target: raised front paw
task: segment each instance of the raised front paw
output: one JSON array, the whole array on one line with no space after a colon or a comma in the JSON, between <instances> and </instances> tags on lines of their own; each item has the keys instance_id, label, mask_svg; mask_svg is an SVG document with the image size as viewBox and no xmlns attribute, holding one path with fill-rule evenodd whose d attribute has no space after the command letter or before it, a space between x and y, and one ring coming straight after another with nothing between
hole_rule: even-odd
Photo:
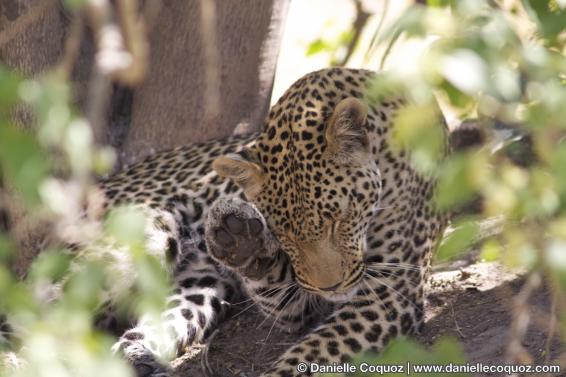
<instances>
[{"instance_id":1,"label":"raised front paw","mask_svg":"<svg viewBox=\"0 0 566 377\"><path fill-rule=\"evenodd\" d=\"M250 278L257 278L268 269L278 249L277 241L268 228L263 217L250 203L235 198L218 200L211 208L207 216L205 227L205 238L209 252L216 260Z\"/></svg>"}]
</instances>

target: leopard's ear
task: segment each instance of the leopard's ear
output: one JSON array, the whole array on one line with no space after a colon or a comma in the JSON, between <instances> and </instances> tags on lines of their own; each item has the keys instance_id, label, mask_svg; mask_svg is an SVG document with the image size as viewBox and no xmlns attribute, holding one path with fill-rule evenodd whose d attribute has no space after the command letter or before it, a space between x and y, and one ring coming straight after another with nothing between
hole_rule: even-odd
<instances>
[{"instance_id":1,"label":"leopard's ear","mask_svg":"<svg viewBox=\"0 0 566 377\"><path fill-rule=\"evenodd\" d=\"M217 158L213 163L212 167L216 172L220 176L230 179L245 191L244 193L248 199L252 199L254 197L261 191L264 181L264 175L261 166L253 162L248 160L240 154L234 153Z\"/></svg>"},{"instance_id":2,"label":"leopard's ear","mask_svg":"<svg viewBox=\"0 0 566 377\"><path fill-rule=\"evenodd\" d=\"M335 108L333 113L328 122L325 134L327 145L327 150L331 155L340 160L349 160L359 152L367 152L369 147L369 140L366 132L365 125L367 118L367 105L358 99L353 97L348 97L339 102Z\"/></svg>"}]
</instances>

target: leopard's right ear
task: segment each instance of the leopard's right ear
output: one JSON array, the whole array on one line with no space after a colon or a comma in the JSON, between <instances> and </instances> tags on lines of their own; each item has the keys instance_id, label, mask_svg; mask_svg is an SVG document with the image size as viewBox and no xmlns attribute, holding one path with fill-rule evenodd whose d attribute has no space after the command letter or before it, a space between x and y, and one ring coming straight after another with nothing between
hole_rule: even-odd
<instances>
[{"instance_id":1,"label":"leopard's right ear","mask_svg":"<svg viewBox=\"0 0 566 377\"><path fill-rule=\"evenodd\" d=\"M262 168L257 164L244 158L244 156L234 153L217 158L213 163L212 167L216 172L220 176L230 179L244 190L246 197L251 200L254 197L261 191L264 181L264 174Z\"/></svg>"},{"instance_id":2,"label":"leopard's right ear","mask_svg":"<svg viewBox=\"0 0 566 377\"><path fill-rule=\"evenodd\" d=\"M347 162L351 162L356 160L355 156L359 156L363 151L367 157L369 150L369 141L365 125L367 121L367 105L357 98L352 97L348 97L339 102L336 106L333 113L328 122L325 134L327 145L327 151L332 157L340 161Z\"/></svg>"}]
</instances>

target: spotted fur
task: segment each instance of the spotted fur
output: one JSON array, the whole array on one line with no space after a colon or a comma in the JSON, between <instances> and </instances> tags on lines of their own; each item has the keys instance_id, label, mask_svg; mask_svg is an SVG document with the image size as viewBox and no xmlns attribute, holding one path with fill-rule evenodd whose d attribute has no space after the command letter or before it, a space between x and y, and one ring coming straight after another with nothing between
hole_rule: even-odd
<instances>
[{"instance_id":1,"label":"spotted fur","mask_svg":"<svg viewBox=\"0 0 566 377\"><path fill-rule=\"evenodd\" d=\"M364 94L375 74L364 70L333 68L310 73L293 84L271 110L261 133L183 147L157 154L101 183L108 209L127 202L143 208L152 219L147 230L148 248L172 272L175 288L163 317L169 328L166 342L148 318L141 318L136 326L125 332L115 346L136 368L141 376L166 376L170 371L156 360L174 351L179 352L206 338L241 289L281 326L292 330L309 329L307 335L288 350L264 376L312 375L297 372L296 365L301 361L323 363L338 362L366 350L380 351L393 337L418 331L423 324L423 287L433 251L445 227L445 218L433 208L434 179L420 174L411 166L409 153L392 147L390 139L393 121L404 102L400 97L371 102Z\"/></svg>"},{"instance_id":2,"label":"spotted fur","mask_svg":"<svg viewBox=\"0 0 566 377\"><path fill-rule=\"evenodd\" d=\"M431 255L445 227L445 217L433 207L434 177L421 175L411 165L411 156L405 151L393 147L391 141L392 126L396 115L405 102L402 98L391 98L374 103L363 95L374 74L368 71L343 69L328 69L307 75L295 83L271 110L264 129L254 144L235 154L222 157L213 166L222 175L228 177L242 187L246 197L257 209L257 217L262 216L279 242L282 256L278 265L263 270L262 279L243 279L248 293L285 327L298 328L315 312L320 322L295 346L290 348L266 375L271 376L287 376L304 375L295 369L299 362L326 364L340 361L366 350L380 351L394 336L417 332L423 324L423 286L427 276ZM213 255L218 248L210 240L209 249ZM443 122L439 120L440 134L446 136ZM209 220L210 228L219 223ZM259 252L256 260L266 253Z\"/></svg>"}]
</instances>

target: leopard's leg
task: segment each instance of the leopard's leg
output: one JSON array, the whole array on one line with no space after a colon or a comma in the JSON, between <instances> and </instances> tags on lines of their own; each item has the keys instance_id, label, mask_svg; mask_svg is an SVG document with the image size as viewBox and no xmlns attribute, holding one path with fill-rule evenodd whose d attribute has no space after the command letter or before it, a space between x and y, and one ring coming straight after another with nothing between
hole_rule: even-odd
<instances>
[{"instance_id":1,"label":"leopard's leg","mask_svg":"<svg viewBox=\"0 0 566 377\"><path fill-rule=\"evenodd\" d=\"M282 251L276 238L269 229L263 216L253 205L238 198L219 199L210 209L205 223L205 237L210 254L221 263L239 275L242 279L244 290L266 315L271 317L278 326L288 331L292 331L311 326L331 310L332 304L319 297L304 291L296 284L292 267L287 255Z\"/></svg>"},{"instance_id":2,"label":"leopard's leg","mask_svg":"<svg viewBox=\"0 0 566 377\"><path fill-rule=\"evenodd\" d=\"M418 282L414 285L409 286L401 279L397 280L389 276L377 278L370 277L363 282L355 297L337 310L322 324L308 334L294 346L285 352L271 369L262 375L262 377L279 377L312 376L311 363L326 365L343 362L358 354L367 351L379 352L393 338L399 335L411 334L421 327L423 320L423 309L422 284ZM420 281L423 272L415 270L415 281ZM306 370L297 368L306 366Z\"/></svg>"},{"instance_id":3,"label":"leopard's leg","mask_svg":"<svg viewBox=\"0 0 566 377\"><path fill-rule=\"evenodd\" d=\"M163 220L168 218L161 218L161 225L154 230L166 232L166 236L162 234L154 234L152 238L165 240L170 256L177 256L178 260L172 273L174 281L173 294L167 298L168 307L161 315L161 321L156 322L150 315L142 316L134 327L126 331L114 346L115 352L121 352L134 367L139 376L169 376L169 370L165 362L192 345L201 341L212 332L217 322L224 314L227 304L239 289L237 281L232 273L221 268L208 255L203 237L204 231L197 221L191 224L195 231L190 238L181 231L176 238L173 226L164 226ZM170 247L178 247L178 251L170 251Z\"/></svg>"},{"instance_id":4,"label":"leopard's leg","mask_svg":"<svg viewBox=\"0 0 566 377\"><path fill-rule=\"evenodd\" d=\"M167 368L163 367L162 362L173 356L181 353L193 344L203 341L214 329L216 324L223 316L227 307L227 303L238 287L233 277L219 272L213 262L205 256L200 258L192 256L187 268L175 278L174 294L167 298L168 306L166 311L161 316L163 322L161 326L157 325L149 316L142 316L137 325L124 333L115 347L121 350L134 366L140 376L167 376Z\"/></svg>"},{"instance_id":5,"label":"leopard's leg","mask_svg":"<svg viewBox=\"0 0 566 377\"><path fill-rule=\"evenodd\" d=\"M318 326L282 356L271 371L265 372L264 377L313 375L309 371L301 372L296 368L301 363L329 364L343 361L357 354L368 350L379 351L394 337L414 332L421 327L423 319L423 284L426 267L418 268L424 264L420 261L400 275L386 270L381 274L368 272L352 299L342 304ZM245 247L254 237L245 229L251 219L257 219L265 225L265 221L260 213L248 203L235 199L218 202L211 210L207 219L205 234L210 253L242 276L245 288L266 314L273 316L280 325L297 330L304 322L298 319L304 317L309 308L304 299L308 294L295 285L293 272L289 262L267 229L259 237L262 247ZM332 306L329 302L317 297L326 307L322 315ZM297 305L288 297L297 297ZM282 289L288 286L294 287L293 291Z\"/></svg>"}]
</instances>

